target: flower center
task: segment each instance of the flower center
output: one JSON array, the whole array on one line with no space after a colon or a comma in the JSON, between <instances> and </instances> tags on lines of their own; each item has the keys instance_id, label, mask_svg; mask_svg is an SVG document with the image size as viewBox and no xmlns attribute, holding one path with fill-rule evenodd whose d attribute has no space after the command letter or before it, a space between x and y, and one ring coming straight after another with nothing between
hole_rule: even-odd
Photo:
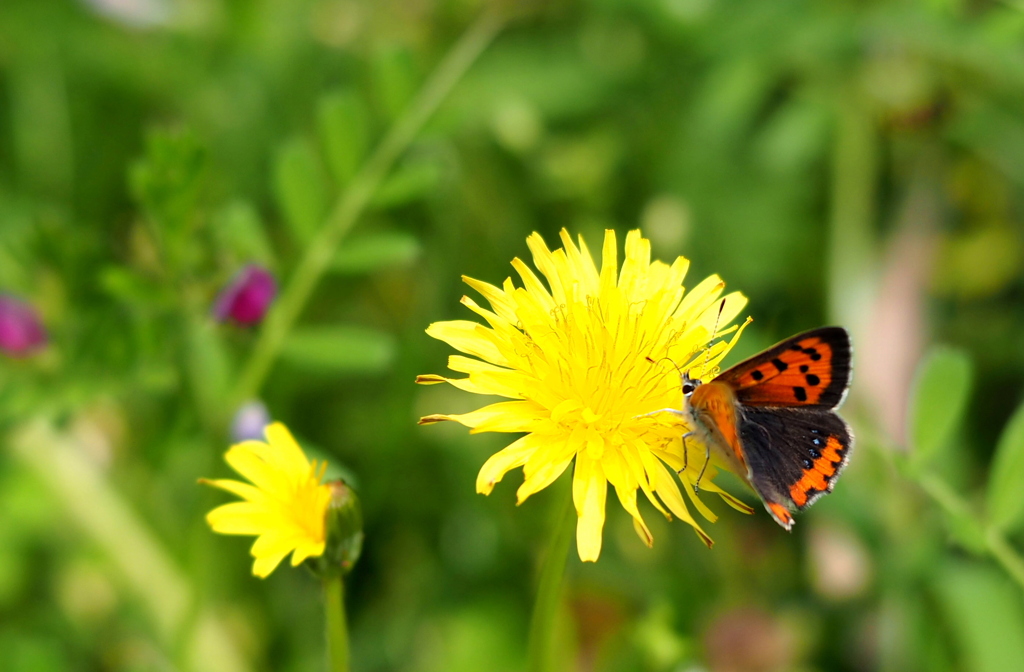
<instances>
[{"instance_id":1,"label":"flower center","mask_svg":"<svg viewBox=\"0 0 1024 672\"><path fill-rule=\"evenodd\" d=\"M547 361L556 364L551 387L563 401L552 410L551 419L566 430L587 432L587 453L596 459L603 453L605 442L621 443L620 430L633 425L630 420L656 409L680 404L677 374L665 361L652 363L647 358L664 357L668 339L664 338L674 321L670 315L644 315L643 304L625 305L621 311L610 310L599 300L588 297L584 300L553 310L554 334L546 334L548 344L553 335L558 345L555 352L545 351Z\"/></svg>"}]
</instances>

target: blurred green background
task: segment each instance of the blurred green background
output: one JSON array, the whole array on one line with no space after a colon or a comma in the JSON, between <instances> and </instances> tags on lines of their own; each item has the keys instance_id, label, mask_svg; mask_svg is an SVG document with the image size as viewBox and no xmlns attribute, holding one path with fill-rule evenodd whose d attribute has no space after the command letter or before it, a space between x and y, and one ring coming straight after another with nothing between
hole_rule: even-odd
<instances>
[{"instance_id":1,"label":"blurred green background","mask_svg":"<svg viewBox=\"0 0 1024 672\"><path fill-rule=\"evenodd\" d=\"M852 330L856 348L855 386L844 411L860 441L839 487L783 533L760 508L749 518L715 502L714 550L706 550L689 528L644 511L657 543L644 549L622 510L611 501L600 562L570 561L561 636L564 670L763 672L793 670L1024 671L1024 415L1015 415L1024 382L1024 4L981 0L562 0L489 4L471 0L5 0L0 5L0 290L32 302L52 337L47 348L26 359L0 359L0 671L322 670L322 617L318 585L305 572L280 568L265 582L250 576L249 539L214 536L202 516L226 496L196 484L200 476L226 476L227 425L238 403L254 395L361 492L366 522L365 554L347 583L355 671L463 672L521 670L537 562L558 504L557 486L514 507L515 474L487 498L474 494L475 471L508 437L469 434L461 426L416 427L419 415L470 410L482 402L447 386L416 387L416 374L443 372L449 348L423 334L432 320L463 318L461 273L500 284L534 230L554 245L559 228L585 235L595 250L602 230L641 228L663 261L684 253L694 263L688 285L713 272L749 296L753 322L733 356L736 360L804 328L837 321ZM252 367L261 331L213 323L209 308L218 290L247 262L264 264L287 286L324 225L341 229L331 208L358 186L370 198L324 268L262 376ZM391 129L407 124L389 150L396 163L370 159ZM452 48L474 38L459 67L440 65ZM440 106L421 130L413 122L433 94ZM753 502L735 479L726 486Z\"/></svg>"}]
</instances>

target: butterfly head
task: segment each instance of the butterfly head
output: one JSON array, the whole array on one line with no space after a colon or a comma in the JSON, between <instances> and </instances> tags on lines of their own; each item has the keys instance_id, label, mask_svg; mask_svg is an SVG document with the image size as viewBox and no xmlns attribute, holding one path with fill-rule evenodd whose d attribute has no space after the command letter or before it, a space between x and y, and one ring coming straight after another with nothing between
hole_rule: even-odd
<instances>
[{"instance_id":1,"label":"butterfly head","mask_svg":"<svg viewBox=\"0 0 1024 672\"><path fill-rule=\"evenodd\" d=\"M682 390L684 397L688 399L693 393L703 382L699 379L691 378L688 370L682 374Z\"/></svg>"}]
</instances>

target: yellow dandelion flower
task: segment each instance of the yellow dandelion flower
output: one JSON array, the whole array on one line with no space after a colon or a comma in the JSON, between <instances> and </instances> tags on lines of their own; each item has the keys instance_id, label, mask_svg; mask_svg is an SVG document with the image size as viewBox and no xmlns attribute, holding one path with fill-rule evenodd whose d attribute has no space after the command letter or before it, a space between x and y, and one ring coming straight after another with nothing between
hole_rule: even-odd
<instances>
[{"instance_id":1,"label":"yellow dandelion flower","mask_svg":"<svg viewBox=\"0 0 1024 672\"><path fill-rule=\"evenodd\" d=\"M331 495L331 488L322 482L326 464L311 463L286 427L278 422L265 427L266 442L246 441L232 446L224 456L228 464L251 483L226 479L201 481L237 495L244 500L223 505L211 511L206 518L213 531L222 534L258 536L251 549L254 558L253 573L262 578L268 576L288 554L292 552L291 565L296 566L308 558L323 555L326 543L325 518Z\"/></svg>"},{"instance_id":2,"label":"yellow dandelion flower","mask_svg":"<svg viewBox=\"0 0 1024 672\"><path fill-rule=\"evenodd\" d=\"M681 436L688 428L673 414L644 415L663 408L682 408L683 399L676 367L707 379L733 345L743 328L727 326L744 308L747 298L734 292L720 300L725 283L715 274L685 293L682 283L690 262L680 256L670 265L650 259L650 243L634 230L626 236L624 264L619 269L615 232L606 231L599 270L581 236L578 248L565 230L561 231L562 248L551 252L536 232L527 239L535 265L547 281L547 285L519 258L511 261L524 286L517 288L509 277L501 288L468 277L463 280L490 302L490 311L466 296L461 302L487 322L448 321L431 324L426 333L471 356L451 355L448 367L468 377L419 376L417 382L425 384L447 382L465 391L510 398L466 414L422 417L422 425L449 419L470 427L473 432L504 432L525 434L486 461L478 475L476 490L487 495L509 470L522 466L525 478L517 493L519 504L554 481L574 460L573 497L577 515L577 550L582 561L596 561L600 554L608 482L613 486L622 506L631 515L639 538L650 547L654 540L637 506L637 489L668 519L672 514L690 524L709 547L713 543L690 514L672 472L677 470L691 503L711 523L716 519L692 486L704 461L704 449L688 448L701 459L685 459ZM711 466L700 482L700 489L716 492L735 507L747 512L751 509L720 490L712 481L716 469ZM733 338L708 347L715 334L734 333Z\"/></svg>"}]
</instances>

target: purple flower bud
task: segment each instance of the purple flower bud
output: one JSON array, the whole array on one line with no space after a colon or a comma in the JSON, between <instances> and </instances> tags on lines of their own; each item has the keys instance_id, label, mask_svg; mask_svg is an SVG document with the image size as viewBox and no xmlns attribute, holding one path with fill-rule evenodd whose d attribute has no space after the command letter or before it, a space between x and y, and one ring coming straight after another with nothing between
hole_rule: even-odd
<instances>
[{"instance_id":1,"label":"purple flower bud","mask_svg":"<svg viewBox=\"0 0 1024 672\"><path fill-rule=\"evenodd\" d=\"M277 289L275 280L269 271L256 265L248 265L236 274L219 295L213 307L213 315L219 321L223 322L230 319L239 324L248 326L261 321L276 295Z\"/></svg>"},{"instance_id":2,"label":"purple flower bud","mask_svg":"<svg viewBox=\"0 0 1024 672\"><path fill-rule=\"evenodd\" d=\"M0 294L0 350L12 357L26 357L46 343L47 335L34 309L29 305L13 296Z\"/></svg>"},{"instance_id":3,"label":"purple flower bud","mask_svg":"<svg viewBox=\"0 0 1024 672\"><path fill-rule=\"evenodd\" d=\"M264 440L264 429L272 420L265 404L257 400L253 400L242 405L235 414L231 427L231 438L234 443L250 440Z\"/></svg>"}]
</instances>

